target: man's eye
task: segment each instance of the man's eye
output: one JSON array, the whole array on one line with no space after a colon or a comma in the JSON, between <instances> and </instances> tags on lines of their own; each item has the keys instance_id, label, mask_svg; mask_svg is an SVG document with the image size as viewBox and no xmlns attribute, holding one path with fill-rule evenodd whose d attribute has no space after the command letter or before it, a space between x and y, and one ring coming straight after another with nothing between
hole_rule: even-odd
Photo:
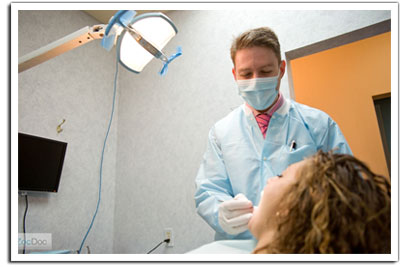
<instances>
[{"instance_id":1,"label":"man's eye","mask_svg":"<svg viewBox=\"0 0 400 267\"><path fill-rule=\"evenodd\" d=\"M278 174L277 176L278 178L282 178L282 174Z\"/></svg>"}]
</instances>

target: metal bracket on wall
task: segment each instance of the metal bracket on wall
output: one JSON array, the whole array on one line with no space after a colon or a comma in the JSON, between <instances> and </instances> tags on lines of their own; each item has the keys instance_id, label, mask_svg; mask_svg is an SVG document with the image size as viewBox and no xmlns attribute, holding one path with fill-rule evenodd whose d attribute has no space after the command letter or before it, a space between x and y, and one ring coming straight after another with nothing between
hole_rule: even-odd
<instances>
[{"instance_id":1,"label":"metal bracket on wall","mask_svg":"<svg viewBox=\"0 0 400 267\"><path fill-rule=\"evenodd\" d=\"M63 121L57 126L57 130L56 128L58 134L64 130L61 128L62 124L64 124L66 120L64 118Z\"/></svg>"}]
</instances>

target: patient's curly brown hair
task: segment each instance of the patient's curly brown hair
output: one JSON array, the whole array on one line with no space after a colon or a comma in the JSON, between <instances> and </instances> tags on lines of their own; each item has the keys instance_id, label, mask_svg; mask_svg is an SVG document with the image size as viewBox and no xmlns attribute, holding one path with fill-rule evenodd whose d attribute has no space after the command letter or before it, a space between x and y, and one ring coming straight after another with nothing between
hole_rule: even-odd
<instances>
[{"instance_id":1,"label":"patient's curly brown hair","mask_svg":"<svg viewBox=\"0 0 400 267\"><path fill-rule=\"evenodd\" d=\"M391 184L389 179L374 173L362 162L350 155L319 152L307 160L305 166L299 170L297 181L282 201L279 210L286 211L279 218L279 225L273 241L268 246L253 252L258 254L262 251L269 253L347 253L351 254L362 253L391 253Z\"/></svg>"}]
</instances>

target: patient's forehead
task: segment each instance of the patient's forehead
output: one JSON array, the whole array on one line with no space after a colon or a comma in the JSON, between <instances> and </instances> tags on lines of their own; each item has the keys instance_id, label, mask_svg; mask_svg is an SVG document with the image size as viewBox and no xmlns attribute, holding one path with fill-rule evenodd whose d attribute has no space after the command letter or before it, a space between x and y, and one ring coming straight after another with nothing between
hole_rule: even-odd
<instances>
[{"instance_id":1,"label":"patient's forehead","mask_svg":"<svg viewBox=\"0 0 400 267\"><path fill-rule=\"evenodd\" d=\"M294 175L298 173L302 168L310 163L310 159L304 159L304 160L294 163L288 166L288 168L283 172Z\"/></svg>"}]
</instances>

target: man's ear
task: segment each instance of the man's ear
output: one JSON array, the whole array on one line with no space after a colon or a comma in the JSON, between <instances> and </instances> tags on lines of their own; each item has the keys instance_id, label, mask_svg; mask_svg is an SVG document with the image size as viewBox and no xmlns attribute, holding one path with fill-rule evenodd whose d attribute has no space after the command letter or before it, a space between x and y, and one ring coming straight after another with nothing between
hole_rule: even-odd
<instances>
[{"instance_id":1,"label":"man's ear","mask_svg":"<svg viewBox=\"0 0 400 267\"><path fill-rule=\"evenodd\" d=\"M282 78L284 76L286 68L286 61L284 60L282 60L280 66L280 78Z\"/></svg>"},{"instance_id":2,"label":"man's ear","mask_svg":"<svg viewBox=\"0 0 400 267\"><path fill-rule=\"evenodd\" d=\"M234 77L235 80L238 80L236 78L236 74L234 66L232 69L232 73Z\"/></svg>"}]
</instances>

